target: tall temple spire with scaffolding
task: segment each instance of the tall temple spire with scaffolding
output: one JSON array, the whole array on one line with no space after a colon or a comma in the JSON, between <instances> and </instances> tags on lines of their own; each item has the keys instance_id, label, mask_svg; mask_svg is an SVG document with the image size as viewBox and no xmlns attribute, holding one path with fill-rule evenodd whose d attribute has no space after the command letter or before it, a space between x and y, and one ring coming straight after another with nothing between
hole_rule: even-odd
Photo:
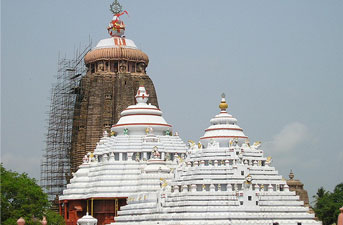
<instances>
[{"instance_id":1,"label":"tall temple spire with scaffolding","mask_svg":"<svg viewBox=\"0 0 343 225\"><path fill-rule=\"evenodd\" d=\"M41 185L51 199L60 194L67 184L72 172L76 171L86 153L93 151L104 131L110 132L111 126L119 120L121 111L130 105L135 104L135 94L141 84L148 88L150 97L148 102L158 107L157 97L153 83L146 71L149 61L147 54L137 48L134 42L124 36L125 24L120 18L127 13L116 0L109 6L113 16L107 28L110 37L99 41L94 48L89 47L74 60L61 60L58 74L58 82L53 89L48 123L47 146L44 151L41 166Z\"/></svg>"},{"instance_id":2,"label":"tall temple spire with scaffolding","mask_svg":"<svg viewBox=\"0 0 343 225\"><path fill-rule=\"evenodd\" d=\"M114 15L107 28L110 37L102 40L90 51L86 55L83 59L88 70L86 74L82 79L80 85L80 93L77 97L75 107L72 134L71 163L71 171L75 171L82 162L83 156L88 152L92 152L104 131L110 132L111 126L117 122L120 116L120 112L130 105L135 104L135 94L140 85L144 85L150 92L149 102L154 105L158 106L157 98L153 82L147 74L146 69L149 62L148 56L142 51L138 49L134 42L124 36L126 26L121 18L129 13L115 0L110 6L110 10Z\"/></svg>"}]
</instances>

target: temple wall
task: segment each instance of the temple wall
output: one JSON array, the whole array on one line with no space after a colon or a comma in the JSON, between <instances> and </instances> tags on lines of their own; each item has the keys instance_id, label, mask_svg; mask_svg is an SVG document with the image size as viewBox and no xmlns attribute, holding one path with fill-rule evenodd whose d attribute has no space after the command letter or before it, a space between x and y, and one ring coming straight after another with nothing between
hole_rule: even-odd
<instances>
[{"instance_id":1,"label":"temple wall","mask_svg":"<svg viewBox=\"0 0 343 225\"><path fill-rule=\"evenodd\" d=\"M80 92L76 100L73 123L71 158L71 168L72 172L76 171L78 167L82 162L84 155L94 150L97 143L105 130L109 132L112 125L117 123L120 117L120 112L124 110L127 106L135 104L135 95L140 85L144 85L149 93L149 103L158 107L157 97L153 83L149 76L144 73L132 73L128 72L122 73L118 73L101 70L102 71L93 71L89 70L87 74L82 78L80 86Z\"/></svg>"}]
</instances>

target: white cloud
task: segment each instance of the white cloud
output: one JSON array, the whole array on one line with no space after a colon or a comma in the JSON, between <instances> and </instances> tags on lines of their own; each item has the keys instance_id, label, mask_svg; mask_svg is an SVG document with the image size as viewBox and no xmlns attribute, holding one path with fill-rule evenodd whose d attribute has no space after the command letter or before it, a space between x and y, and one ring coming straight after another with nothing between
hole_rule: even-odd
<instances>
[{"instance_id":1,"label":"white cloud","mask_svg":"<svg viewBox=\"0 0 343 225\"><path fill-rule=\"evenodd\" d=\"M264 143L264 147L267 152L280 153L284 153L293 151L301 144L309 140L310 135L309 130L304 124L297 122L293 122L291 123L286 125L280 132L281 133L276 134L271 141Z\"/></svg>"}]
</instances>

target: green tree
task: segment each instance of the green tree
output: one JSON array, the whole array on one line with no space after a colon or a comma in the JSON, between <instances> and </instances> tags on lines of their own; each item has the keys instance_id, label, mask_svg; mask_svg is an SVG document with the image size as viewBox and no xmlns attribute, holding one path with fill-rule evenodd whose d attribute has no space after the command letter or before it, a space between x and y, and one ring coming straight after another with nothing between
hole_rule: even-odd
<instances>
[{"instance_id":1,"label":"green tree","mask_svg":"<svg viewBox=\"0 0 343 225\"><path fill-rule=\"evenodd\" d=\"M315 199L314 212L315 210L316 215L323 223L323 225L330 225L337 222L337 218L339 213L339 208L343 206L343 183L339 183L335 188L333 192L326 191L323 187L319 188L315 196L313 196Z\"/></svg>"},{"instance_id":2,"label":"green tree","mask_svg":"<svg viewBox=\"0 0 343 225\"><path fill-rule=\"evenodd\" d=\"M48 224L64 224L63 218L56 213L50 210L50 203L48 200L47 196L37 184L35 179L29 178L26 173L21 174L5 169L1 163L1 220L3 225L15 225L18 218L23 217L28 225L32 225L39 224L37 218L42 219L43 216L47 216Z\"/></svg>"}]
</instances>

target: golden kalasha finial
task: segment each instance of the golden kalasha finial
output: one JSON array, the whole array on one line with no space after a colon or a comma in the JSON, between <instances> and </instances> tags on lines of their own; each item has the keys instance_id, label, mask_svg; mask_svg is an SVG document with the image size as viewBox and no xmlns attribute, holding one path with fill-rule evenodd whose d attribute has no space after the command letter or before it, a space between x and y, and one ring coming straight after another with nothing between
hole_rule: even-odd
<instances>
[{"instance_id":1,"label":"golden kalasha finial","mask_svg":"<svg viewBox=\"0 0 343 225\"><path fill-rule=\"evenodd\" d=\"M226 111L227 107L228 109L228 104L227 104L225 99L225 95L223 92L221 96L222 97L221 102L219 106L219 107L222 111Z\"/></svg>"}]
</instances>

